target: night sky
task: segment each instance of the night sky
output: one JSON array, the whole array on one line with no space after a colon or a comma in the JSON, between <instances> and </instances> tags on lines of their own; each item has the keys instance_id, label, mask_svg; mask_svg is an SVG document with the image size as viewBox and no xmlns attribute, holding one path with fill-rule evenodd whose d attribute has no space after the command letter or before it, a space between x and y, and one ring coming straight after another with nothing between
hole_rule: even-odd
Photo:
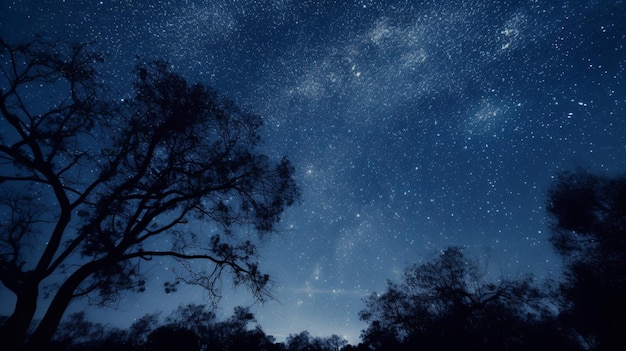
<instances>
[{"instance_id":1,"label":"night sky","mask_svg":"<svg viewBox=\"0 0 626 351\"><path fill-rule=\"evenodd\" d=\"M363 296L384 290L387 279L398 280L405 266L430 260L449 245L463 246L470 257L477 257L492 279L501 276L512 278L533 272L538 279L559 278L560 262L547 241L546 192L557 172L579 168L610 175L626 172L626 2L613 0L579 1L518 0L415 1L191 0L152 1L4 0L0 2L0 36L11 42L32 38L33 33L76 41L96 41L95 48L108 54L106 63L100 67L110 95L118 100L131 95L132 68L137 54L145 59L164 58L189 81L206 83L265 118L263 150L272 157L287 156L295 163L303 201L286 212L276 235L264 241L261 251L261 268L272 276L275 301L251 307L264 331L279 338L305 330L321 337L336 333L355 343L364 324L358 318ZM184 287L166 296L161 284L171 277L172 265L155 262L147 274L154 279L145 294L127 294L115 309L90 309L89 317L124 328L144 313L162 310L166 314L182 303L205 303L203 291ZM222 313L229 316L233 306L253 303L245 290L232 291L225 285ZM72 311L87 308L81 301L72 305ZM0 309L5 315L12 306Z\"/></svg>"}]
</instances>

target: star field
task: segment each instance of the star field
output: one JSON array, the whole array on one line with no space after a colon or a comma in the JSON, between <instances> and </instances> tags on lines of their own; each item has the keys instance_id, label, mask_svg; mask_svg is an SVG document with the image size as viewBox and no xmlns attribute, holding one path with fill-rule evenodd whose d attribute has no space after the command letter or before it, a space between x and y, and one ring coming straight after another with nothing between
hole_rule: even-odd
<instances>
[{"instance_id":1,"label":"star field","mask_svg":"<svg viewBox=\"0 0 626 351\"><path fill-rule=\"evenodd\" d=\"M514 277L531 271L540 279L560 276L559 258L551 250L545 208L546 190L557 172L579 167L612 175L626 170L626 20L626 4L622 1L556 1L524 0L503 2L479 0L451 1L344 1L249 0L99 1L4 1L0 6L0 35L9 40L21 40L37 33L78 41L92 41L107 54L103 80L115 97L129 96L135 56L167 59L175 70L191 80L208 84L264 117L265 152L275 157L286 155L295 163L303 201L285 214L278 235L264 241L261 251L261 268L271 274L276 301L252 308L263 330L280 338L306 329L314 335L338 334L355 343L364 324L357 320L364 296L384 289L386 279L398 279L406 265L427 261L448 245L459 245L480 259L491 275ZM125 326L144 313L162 310L169 312L181 303L201 301L203 293L185 286L166 298L161 288L173 268L157 262L149 271L156 280L143 295L128 295L112 310L98 310L93 315ZM252 303L243 290L232 292L225 287L224 306Z\"/></svg>"}]
</instances>

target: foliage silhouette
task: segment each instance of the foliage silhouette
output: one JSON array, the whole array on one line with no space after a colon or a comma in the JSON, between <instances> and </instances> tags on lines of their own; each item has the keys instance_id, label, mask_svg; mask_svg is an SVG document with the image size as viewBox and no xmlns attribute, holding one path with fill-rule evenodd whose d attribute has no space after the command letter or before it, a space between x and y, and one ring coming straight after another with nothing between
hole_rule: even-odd
<instances>
[{"instance_id":1,"label":"foliage silhouette","mask_svg":"<svg viewBox=\"0 0 626 351\"><path fill-rule=\"evenodd\" d=\"M137 64L133 97L117 103L108 98L95 66L103 57L89 50L89 44L72 45L36 38L29 42L12 45L0 39L0 106L2 133L0 137L0 177L2 217L0 224L0 282L17 297L14 312L0 330L0 337L11 350L21 348L42 349L53 333L70 302L78 297L87 296L102 303L116 299L126 290L144 291L146 282L142 265L156 257L176 261L182 266L176 281L203 286L212 297L219 297L220 279L231 276L234 285L246 285L258 300L266 299L268 276L258 270L254 238L240 233L271 232L284 209L297 199L298 191L293 178L294 169L286 158L275 162L257 151L260 140L258 130L262 123L260 116L247 112L203 85L190 85L161 61ZM52 298L39 324L33 322L40 292L44 286ZM191 265L190 260L206 262L202 271ZM26 336L28 328L34 328L31 337Z\"/></svg>"},{"instance_id":2,"label":"foliage silhouette","mask_svg":"<svg viewBox=\"0 0 626 351\"><path fill-rule=\"evenodd\" d=\"M552 232L551 241L557 251L563 258L565 266L565 280L560 286L563 320L575 330L587 349L604 350L623 349L626 344L622 335L626 327L626 304L624 300L626 293L626 175L610 178L590 174L582 170L560 173L549 193L547 209L552 219Z\"/></svg>"},{"instance_id":3,"label":"foliage silhouette","mask_svg":"<svg viewBox=\"0 0 626 351\"><path fill-rule=\"evenodd\" d=\"M147 349L157 351L200 351L198 336L192 331L187 329L168 325L157 328L148 336Z\"/></svg>"},{"instance_id":4,"label":"foliage silhouette","mask_svg":"<svg viewBox=\"0 0 626 351\"><path fill-rule=\"evenodd\" d=\"M482 349L487 350L526 350L531 345L536 349L550 349L551 345L537 338L538 332L547 328L558 329L548 307L548 296L534 285L531 277L517 280L498 279L493 282L485 282L476 262L467 259L460 248L450 246L436 259L423 265L409 267L405 272L403 281L399 284L390 282L384 294L373 294L365 300L366 308L360 312L360 318L370 324L362 334L363 342L375 350L425 349L432 350ZM547 334L558 335L557 331ZM556 343L561 346L558 336Z\"/></svg>"},{"instance_id":5,"label":"foliage silhouette","mask_svg":"<svg viewBox=\"0 0 626 351\"><path fill-rule=\"evenodd\" d=\"M259 325L254 326L254 316L248 308L240 307L235 308L231 317L221 321L216 318L213 310L205 305L190 304L180 307L160 322L158 313L145 315L126 330L110 329L99 324L86 321L82 312L65 319L59 328L53 339L52 349L69 351L90 350L219 350L246 351L280 350L282 344L276 344L274 338L265 334Z\"/></svg>"},{"instance_id":6,"label":"foliage silhouette","mask_svg":"<svg viewBox=\"0 0 626 351\"><path fill-rule=\"evenodd\" d=\"M308 331L303 331L298 334L289 335L286 340L286 350L291 351L338 351L347 345L347 341L339 336L335 335L325 338L311 336Z\"/></svg>"},{"instance_id":7,"label":"foliage silhouette","mask_svg":"<svg viewBox=\"0 0 626 351\"><path fill-rule=\"evenodd\" d=\"M274 337L265 334L260 325L256 324L255 318L248 308L236 307L230 317L224 320L218 320L213 310L214 306L189 304L180 307L168 316L161 320L158 313L148 314L138 320L126 330L119 330L88 321L82 312L68 316L60 325L48 350L58 351L78 351L85 350L108 351L179 350L268 351L337 351L347 349L351 350L355 349L347 344L346 340L336 335L328 337L313 337L306 331L290 335L284 343L276 343Z\"/></svg>"}]
</instances>

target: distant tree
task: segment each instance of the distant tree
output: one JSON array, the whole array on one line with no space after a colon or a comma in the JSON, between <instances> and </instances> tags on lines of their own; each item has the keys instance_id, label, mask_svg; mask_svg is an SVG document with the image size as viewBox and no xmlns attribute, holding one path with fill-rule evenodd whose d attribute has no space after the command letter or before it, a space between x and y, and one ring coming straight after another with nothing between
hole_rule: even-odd
<instances>
[{"instance_id":1,"label":"distant tree","mask_svg":"<svg viewBox=\"0 0 626 351\"><path fill-rule=\"evenodd\" d=\"M287 350L292 351L313 351L313 346L312 344L313 338L308 331L303 331L298 334L293 334L289 335L286 339L286 346Z\"/></svg>"},{"instance_id":2,"label":"distant tree","mask_svg":"<svg viewBox=\"0 0 626 351\"><path fill-rule=\"evenodd\" d=\"M146 350L157 351L195 351L200 350L199 340L199 336L190 329L170 325L166 325L157 328L157 329L150 333L146 345Z\"/></svg>"},{"instance_id":3,"label":"distant tree","mask_svg":"<svg viewBox=\"0 0 626 351\"><path fill-rule=\"evenodd\" d=\"M291 351L338 351L347 345L347 341L339 336L335 335L325 338L311 336L308 331L303 331L298 334L292 334L287 337L286 342L286 350Z\"/></svg>"},{"instance_id":4,"label":"distant tree","mask_svg":"<svg viewBox=\"0 0 626 351\"><path fill-rule=\"evenodd\" d=\"M136 349L142 348L147 342L149 336L151 332L159 327L160 323L159 319L160 313L149 313L136 320L135 321L124 334L125 343L131 345Z\"/></svg>"},{"instance_id":5,"label":"distant tree","mask_svg":"<svg viewBox=\"0 0 626 351\"><path fill-rule=\"evenodd\" d=\"M69 350L81 348L84 348L86 343L87 344L100 341L104 337L105 329L103 325L87 320L83 311L69 315L61 324L53 338L53 349L64 350Z\"/></svg>"},{"instance_id":6,"label":"distant tree","mask_svg":"<svg viewBox=\"0 0 626 351\"><path fill-rule=\"evenodd\" d=\"M226 320L215 324L211 329L206 340L206 344L209 348L225 350L235 350L239 349L243 350L247 350L249 345L248 334L248 325L256 320L254 316L247 308L239 306L234 308L233 315Z\"/></svg>"},{"instance_id":7,"label":"distant tree","mask_svg":"<svg viewBox=\"0 0 626 351\"><path fill-rule=\"evenodd\" d=\"M603 350L623 349L626 345L623 333L626 328L626 175L609 178L592 174L580 170L559 174L549 193L547 209L552 219L551 243L563 258L565 266L565 280L560 288L564 310L563 319L576 330L588 349Z\"/></svg>"},{"instance_id":8,"label":"distant tree","mask_svg":"<svg viewBox=\"0 0 626 351\"><path fill-rule=\"evenodd\" d=\"M181 328L185 328L193 331L198 335L207 335L210 330L214 328L214 325L218 323L215 313L212 307L203 304L199 305L191 303L189 304L180 306L165 319L165 325Z\"/></svg>"},{"instance_id":9,"label":"distant tree","mask_svg":"<svg viewBox=\"0 0 626 351\"><path fill-rule=\"evenodd\" d=\"M70 351L88 350L99 351L187 350L259 351L284 350L280 344L275 344L275 339L265 333L259 325L254 325L255 319L247 307L235 307L231 316L224 320L218 320L213 312L214 306L190 304L182 305L163 319L159 318L160 313L147 314L137 320L125 331L89 321L83 312L71 314L62 321L47 350ZM319 340L326 345L335 345L335 348L324 348L323 350L336 350L346 341L336 336L329 338L312 338L312 340Z\"/></svg>"},{"instance_id":10,"label":"distant tree","mask_svg":"<svg viewBox=\"0 0 626 351\"><path fill-rule=\"evenodd\" d=\"M345 346L340 350L344 351L369 351L371 350L369 346L367 344L363 343L359 343L358 345L349 345L349 344Z\"/></svg>"},{"instance_id":11,"label":"distant tree","mask_svg":"<svg viewBox=\"0 0 626 351\"><path fill-rule=\"evenodd\" d=\"M197 337L198 347L202 349L213 350L211 349L224 350L251 351L256 350L260 351L273 349L274 338L265 334L259 325L251 326L255 322L255 318L248 308L239 306L234 308L232 316L222 321L217 320L213 311L205 305L188 304L180 307L165 319L163 327L181 334L181 330L191 331Z\"/></svg>"},{"instance_id":12,"label":"distant tree","mask_svg":"<svg viewBox=\"0 0 626 351\"><path fill-rule=\"evenodd\" d=\"M131 351L140 350L151 331L145 329L145 335L140 343L133 339L128 330L122 330L93 322L87 319L84 312L77 312L66 317L60 324L47 350L56 351L79 351L83 350L98 351ZM150 321L148 319L141 319L142 323ZM150 323L145 323L144 326L150 325Z\"/></svg>"},{"instance_id":13,"label":"distant tree","mask_svg":"<svg viewBox=\"0 0 626 351\"><path fill-rule=\"evenodd\" d=\"M322 338L322 341L323 349L327 351L338 351L342 349L346 346L347 346L347 340L337 335L332 334L330 337Z\"/></svg>"},{"instance_id":14,"label":"distant tree","mask_svg":"<svg viewBox=\"0 0 626 351\"><path fill-rule=\"evenodd\" d=\"M13 45L0 39L0 217L0 282L18 298L13 313L0 330L0 338L8 351L24 347L41 350L50 339L70 302L83 295L104 302L118 297L125 290L143 291L147 278L141 265L155 258L176 260L181 266L179 281L202 286L214 297L220 294L218 281L226 274L238 285L245 284L258 300L267 297L268 276L257 268L254 240L246 235L272 231L285 207L291 205L298 195L290 162L286 158L275 162L259 152L261 117L245 111L201 84L190 85L163 62L137 64L133 96L122 101L107 98L95 66L103 57L90 51L88 44L67 45L37 38L30 42ZM52 298L39 323L32 321L43 287ZM191 266L191 262L205 262L202 270ZM31 336L27 336L28 328L35 328Z\"/></svg>"},{"instance_id":15,"label":"distant tree","mask_svg":"<svg viewBox=\"0 0 626 351\"><path fill-rule=\"evenodd\" d=\"M255 351L274 350L275 337L265 334L260 325L256 324L254 328L250 328L251 323L256 323L255 316L248 310L250 308L236 307L231 317L224 322L218 325L223 332L224 340L221 345L225 345L224 350L243 351Z\"/></svg>"},{"instance_id":16,"label":"distant tree","mask_svg":"<svg viewBox=\"0 0 626 351\"><path fill-rule=\"evenodd\" d=\"M367 321L369 324L366 330L363 330L361 337L364 345L367 345L368 349L377 350L402 350L403 344L408 340L409 334L401 338L399 328L390 324L389 321L382 322L378 319L387 318L381 315L377 316L373 315L383 311L374 311L374 309L382 308L382 302L380 300L381 306L373 306L373 297L370 297L369 301L366 302L368 310L363 310L360 315L361 319Z\"/></svg>"},{"instance_id":17,"label":"distant tree","mask_svg":"<svg viewBox=\"0 0 626 351\"><path fill-rule=\"evenodd\" d=\"M493 350L525 350L533 337L532 329L547 313L545 297L539 289L533 286L531 278L516 280L499 279L493 282L485 282L476 262L466 258L460 248L452 247L442 252L441 256L429 263L408 267L400 284L388 282L387 291L382 294L373 294L365 300L366 308L360 312L361 319L369 323L369 327L362 334L363 341L375 350L423 349L428 350L478 349Z\"/></svg>"}]
</instances>

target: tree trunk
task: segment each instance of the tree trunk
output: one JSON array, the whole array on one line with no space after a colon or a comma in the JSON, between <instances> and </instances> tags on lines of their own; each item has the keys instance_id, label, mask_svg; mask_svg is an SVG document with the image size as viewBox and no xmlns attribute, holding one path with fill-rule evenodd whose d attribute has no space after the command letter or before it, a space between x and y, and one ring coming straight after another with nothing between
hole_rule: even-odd
<instances>
[{"instance_id":1,"label":"tree trunk","mask_svg":"<svg viewBox=\"0 0 626 351\"><path fill-rule=\"evenodd\" d=\"M38 290L37 284L30 282L25 282L17 294L17 299L14 311L5 324L0 330L0 338L3 348L3 350L5 346L7 351L16 351L23 345L29 328L37 308Z\"/></svg>"},{"instance_id":2,"label":"tree trunk","mask_svg":"<svg viewBox=\"0 0 626 351\"><path fill-rule=\"evenodd\" d=\"M74 297L74 292L87 277L104 266L108 262L104 259L100 259L86 264L82 266L69 277L61 286L55 295L48 308L43 318L27 342L25 349L34 351L45 350L49 344L69 304Z\"/></svg>"}]
</instances>

